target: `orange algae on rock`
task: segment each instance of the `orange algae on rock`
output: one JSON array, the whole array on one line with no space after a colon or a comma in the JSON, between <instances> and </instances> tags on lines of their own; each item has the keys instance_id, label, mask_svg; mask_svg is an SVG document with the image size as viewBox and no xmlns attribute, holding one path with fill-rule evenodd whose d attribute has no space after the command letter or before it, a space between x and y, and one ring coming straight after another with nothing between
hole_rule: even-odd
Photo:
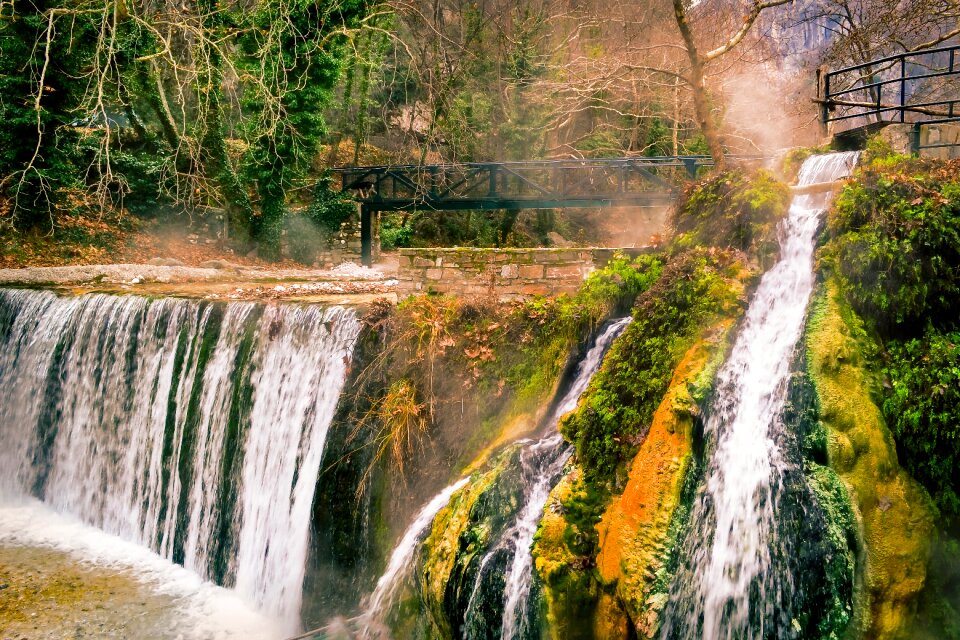
<instances>
[{"instance_id":1,"label":"orange algae on rock","mask_svg":"<svg viewBox=\"0 0 960 640\"><path fill-rule=\"evenodd\" d=\"M655 413L649 432L634 459L624 491L611 502L597 527L601 544L596 566L605 583L615 583L617 596L623 603L638 633L644 637L652 637L658 627L659 611L663 603L654 598L648 600L650 588L662 564L671 520L678 505L692 454L691 440L694 414L698 411L695 395L696 390L708 387L723 355L722 347L733 323L725 320L688 349L674 373L668 391Z\"/></svg>"},{"instance_id":2,"label":"orange algae on rock","mask_svg":"<svg viewBox=\"0 0 960 640\"><path fill-rule=\"evenodd\" d=\"M857 561L857 585L858 631L866 638L896 639L913 637L911 631L921 627L923 622L914 618L926 578L926 567L934 530L934 508L928 495L899 465L894 442L881 413L870 395L875 383L864 363L861 348L856 336L863 334L855 318L846 319L836 283L830 281L818 296L808 326L807 350L809 370L817 392L821 419L828 431L828 452L831 465L847 486L862 530L861 544L864 548Z\"/></svg>"},{"instance_id":3,"label":"orange algae on rock","mask_svg":"<svg viewBox=\"0 0 960 640\"><path fill-rule=\"evenodd\" d=\"M543 594L546 607L547 634L551 640L588 640L596 638L629 638L629 620L616 595L605 592L591 575L592 558L577 556L572 552L566 541L571 534L580 535L575 526L568 522L563 511L563 505L570 502L576 492L582 488L582 470L575 465L558 483L551 492L535 538L533 551L536 573L542 578L544 586Z\"/></svg>"}]
</instances>

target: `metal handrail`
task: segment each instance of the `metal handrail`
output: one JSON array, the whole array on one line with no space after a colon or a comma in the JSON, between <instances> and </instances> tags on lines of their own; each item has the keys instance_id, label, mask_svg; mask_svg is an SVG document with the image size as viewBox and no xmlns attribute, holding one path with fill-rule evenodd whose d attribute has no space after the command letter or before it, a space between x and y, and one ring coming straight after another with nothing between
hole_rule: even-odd
<instances>
[{"instance_id":1,"label":"metal handrail","mask_svg":"<svg viewBox=\"0 0 960 640\"><path fill-rule=\"evenodd\" d=\"M821 106L821 120L823 124L865 117L874 117L879 122L885 122L883 115L893 112L898 115L900 123L906 122L906 115L910 113L917 117L960 119L960 114L954 116L954 105L960 101L960 95L913 103L908 98L908 83L930 79L960 75L960 67L957 63L957 53L960 49L960 44L930 49L900 53L831 71L819 71L818 101ZM949 60L945 67L910 74L908 66L917 65L920 58L949 53ZM852 86L836 90L831 89L838 80L851 73L865 71L869 72L855 79ZM883 101L883 88L890 85L900 85L896 101L892 103ZM867 92L869 101L858 101L842 98L861 92ZM834 113L838 107L847 107L840 113ZM938 111L935 107L946 107L947 111ZM894 77L882 77L892 72ZM884 65L890 65L882 69L875 69Z\"/></svg>"},{"instance_id":2,"label":"metal handrail","mask_svg":"<svg viewBox=\"0 0 960 640\"><path fill-rule=\"evenodd\" d=\"M832 75L853 71L897 60L906 57L926 55L960 50L960 45L951 45L937 48L905 52L900 53L843 68L837 70L829 73Z\"/></svg>"},{"instance_id":3,"label":"metal handrail","mask_svg":"<svg viewBox=\"0 0 960 640\"><path fill-rule=\"evenodd\" d=\"M700 166L713 163L709 155L689 155L687 156L645 156L608 158L556 159L521 161L502 161L424 164L399 164L333 167L328 170L335 173L377 172L387 170L421 170L481 169L486 169L491 167L524 168L553 168L567 166L574 168L581 168L589 166L605 167L616 166L657 166L676 167L687 166L691 161ZM745 159L755 156L741 156Z\"/></svg>"}]
</instances>

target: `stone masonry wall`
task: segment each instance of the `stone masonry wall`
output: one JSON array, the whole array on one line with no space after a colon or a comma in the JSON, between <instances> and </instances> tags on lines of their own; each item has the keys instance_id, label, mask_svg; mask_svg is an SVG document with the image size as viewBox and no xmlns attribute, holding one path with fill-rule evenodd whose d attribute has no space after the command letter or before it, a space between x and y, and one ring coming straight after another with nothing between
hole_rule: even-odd
<instances>
[{"instance_id":1,"label":"stone masonry wall","mask_svg":"<svg viewBox=\"0 0 960 640\"><path fill-rule=\"evenodd\" d=\"M632 256L648 252L653 249L564 248L504 249L447 248L400 249L398 278L400 297L422 293L437 293L495 297L499 299L511 299L537 295L556 295L575 292L589 273L606 265L618 250Z\"/></svg>"}]
</instances>

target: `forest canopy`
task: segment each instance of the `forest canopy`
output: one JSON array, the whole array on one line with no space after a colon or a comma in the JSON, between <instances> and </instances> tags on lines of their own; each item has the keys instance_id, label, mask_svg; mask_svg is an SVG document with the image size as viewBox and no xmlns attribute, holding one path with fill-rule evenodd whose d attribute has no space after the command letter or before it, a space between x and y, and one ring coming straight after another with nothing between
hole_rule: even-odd
<instances>
[{"instance_id":1,"label":"forest canopy","mask_svg":"<svg viewBox=\"0 0 960 640\"><path fill-rule=\"evenodd\" d=\"M451 162L638 155L711 154L720 162L726 153L758 153L806 141L816 119L812 67L825 61L836 66L894 52L934 46L957 36L957 0L915 0L907 12L877 0L663 0L615 5L600 1L528 0L269 0L175 3L164 0L18 0L0 5L0 229L55 231L71 215L133 214L150 217L165 212L220 216L232 246L272 259L279 256L282 221L292 206L306 209L325 168L346 164ZM407 217L395 237L410 238Z\"/></svg>"}]
</instances>

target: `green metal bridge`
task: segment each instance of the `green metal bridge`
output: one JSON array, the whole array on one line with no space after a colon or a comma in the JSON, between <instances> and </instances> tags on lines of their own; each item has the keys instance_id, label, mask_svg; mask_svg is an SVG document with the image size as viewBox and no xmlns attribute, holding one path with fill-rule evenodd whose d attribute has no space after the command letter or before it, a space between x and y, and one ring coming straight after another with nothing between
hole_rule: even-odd
<instances>
[{"instance_id":1,"label":"green metal bridge","mask_svg":"<svg viewBox=\"0 0 960 640\"><path fill-rule=\"evenodd\" d=\"M713 160L705 156L667 156L663 157L644 157L425 165L354 167L337 168L332 171L341 177L341 188L352 193L361 205L361 234L363 262L370 263L373 215L380 211L443 210L505 210L571 208L596 208L622 206L662 206L672 202L685 181L695 177L701 167L712 166Z\"/></svg>"}]
</instances>

